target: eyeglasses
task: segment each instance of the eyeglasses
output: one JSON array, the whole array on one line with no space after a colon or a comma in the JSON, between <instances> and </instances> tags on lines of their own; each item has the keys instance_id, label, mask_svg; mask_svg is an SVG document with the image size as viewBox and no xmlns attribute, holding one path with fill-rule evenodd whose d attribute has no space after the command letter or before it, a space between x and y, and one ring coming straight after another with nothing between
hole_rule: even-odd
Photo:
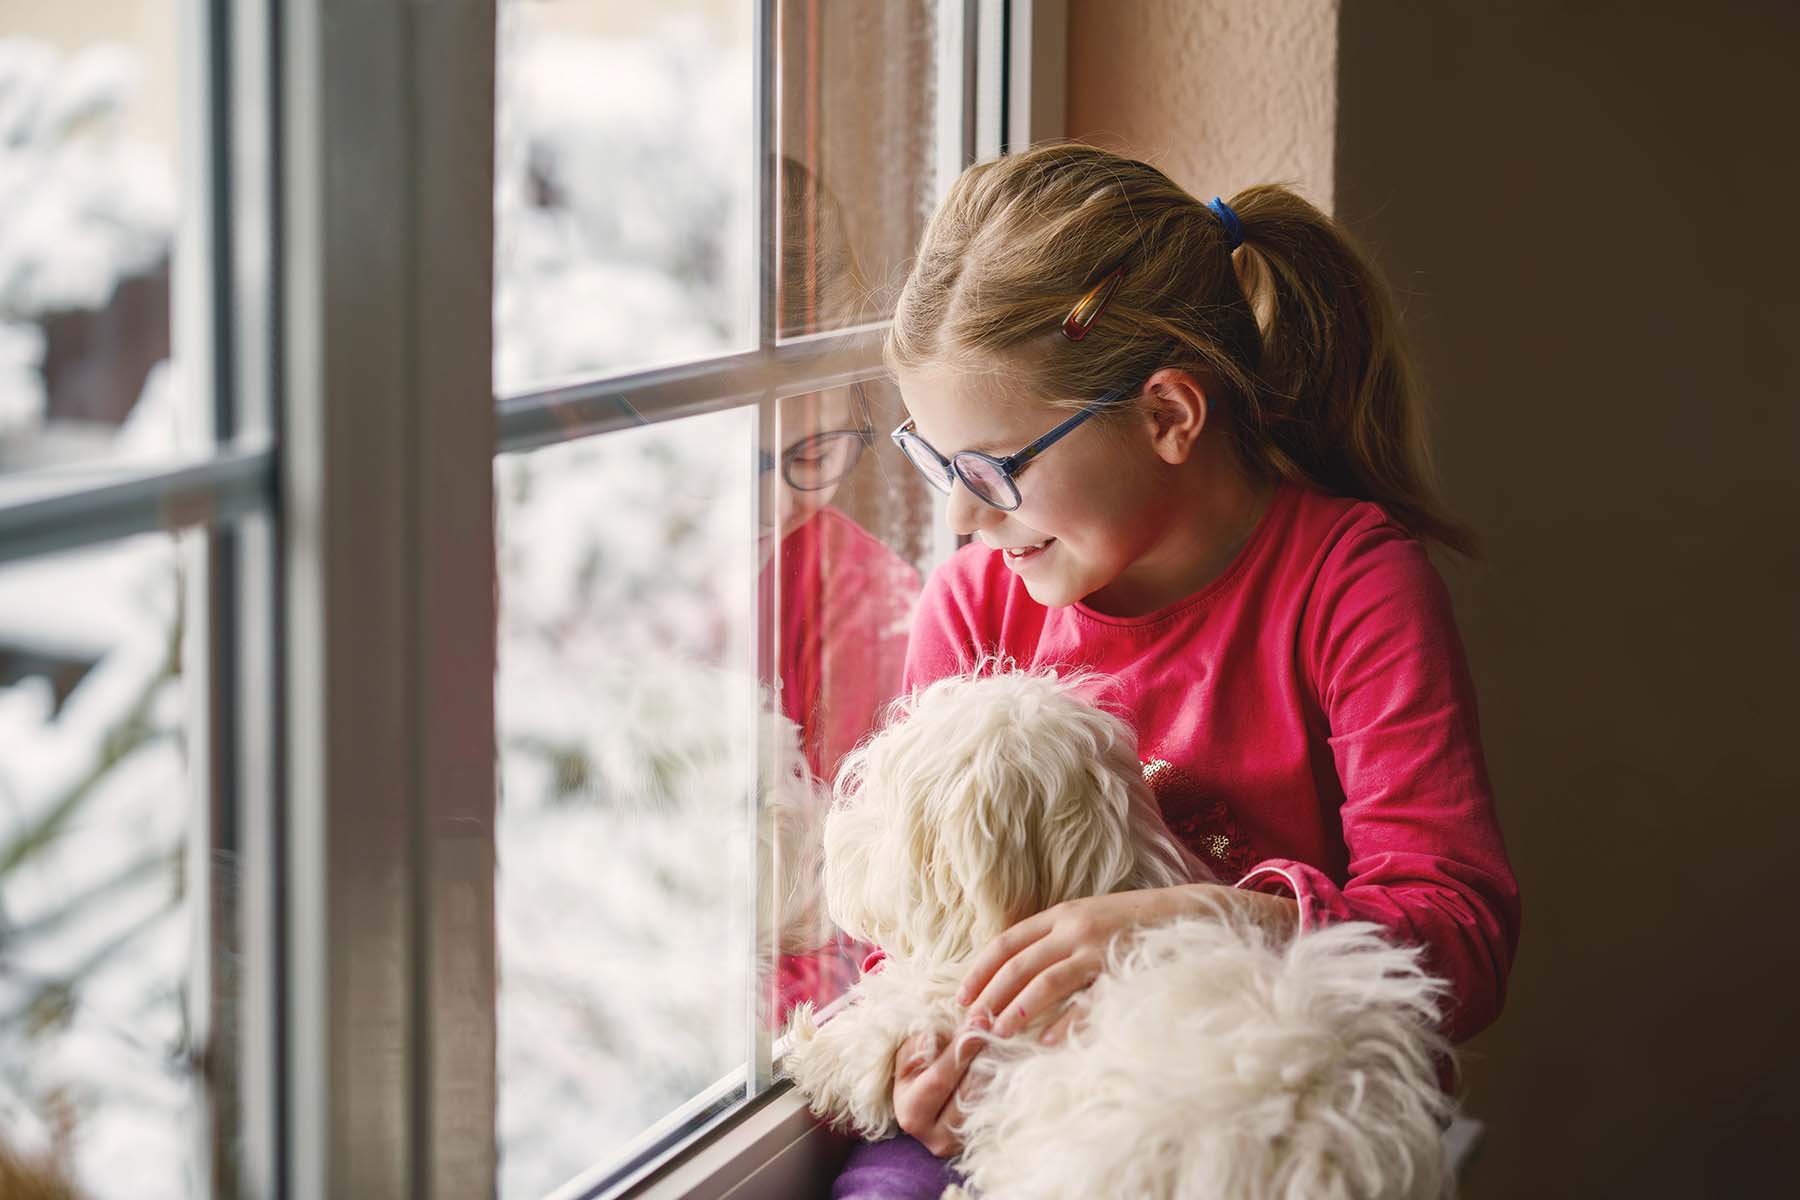
<instances>
[{"instance_id":1,"label":"eyeglasses","mask_svg":"<svg viewBox=\"0 0 1800 1200\"><path fill-rule=\"evenodd\" d=\"M1128 394L1128 389L1115 389L1096 399L1015 454L1002 458L971 450L958 451L947 459L916 433L915 422L910 418L890 435L894 441L924 478L940 492L948 495L959 478L974 496L990 506L1009 512L1018 508L1022 499L1016 481L1023 469L1050 447L1097 413L1106 410Z\"/></svg>"},{"instance_id":2,"label":"eyeglasses","mask_svg":"<svg viewBox=\"0 0 1800 1200\"><path fill-rule=\"evenodd\" d=\"M875 431L869 421L867 401L860 385L855 385L857 407L863 422L861 427L822 431L804 438L783 450L779 460L783 481L797 491L817 491L838 483L854 469L865 448L874 443ZM759 450L759 471L766 472L775 468L777 460L766 450Z\"/></svg>"},{"instance_id":3,"label":"eyeglasses","mask_svg":"<svg viewBox=\"0 0 1800 1200\"><path fill-rule=\"evenodd\" d=\"M1002 458L971 450L960 451L947 459L916 433L915 422L910 418L890 435L919 472L941 493L949 494L959 477L974 496L998 510L1017 510L1022 500L1015 480L1028 463L1087 420L1129 394L1132 389L1115 389L1096 399L1016 454ZM1070 342L1078 342L1087 336L1121 284L1126 268L1120 264L1077 301L1059 328Z\"/></svg>"}]
</instances>

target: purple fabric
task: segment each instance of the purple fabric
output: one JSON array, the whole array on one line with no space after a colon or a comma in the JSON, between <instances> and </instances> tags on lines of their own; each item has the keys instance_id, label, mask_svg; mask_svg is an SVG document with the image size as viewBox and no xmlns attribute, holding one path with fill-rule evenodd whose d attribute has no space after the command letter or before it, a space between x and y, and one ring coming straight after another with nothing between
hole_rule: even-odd
<instances>
[{"instance_id":1,"label":"purple fabric","mask_svg":"<svg viewBox=\"0 0 1800 1200\"><path fill-rule=\"evenodd\" d=\"M903 1135L877 1142L858 1141L853 1145L845 1166L834 1182L831 1194L832 1200L936 1200L947 1186L962 1182L961 1177L945 1162L936 1158L914 1137Z\"/></svg>"}]
</instances>

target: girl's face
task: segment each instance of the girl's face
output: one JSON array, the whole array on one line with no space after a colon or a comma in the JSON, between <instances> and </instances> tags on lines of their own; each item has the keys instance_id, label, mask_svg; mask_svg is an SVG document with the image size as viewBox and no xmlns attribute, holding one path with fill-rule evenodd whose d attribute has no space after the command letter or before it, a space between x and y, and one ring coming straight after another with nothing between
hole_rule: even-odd
<instances>
[{"instance_id":1,"label":"girl's face","mask_svg":"<svg viewBox=\"0 0 1800 1200\"><path fill-rule=\"evenodd\" d=\"M779 403L779 433L782 453L771 467L775 477L774 504L764 512L764 534L785 537L806 523L833 499L843 478L822 487L800 490L786 483L780 463L793 455L809 453L805 444L817 434L854 431L866 423L851 387L836 387L817 392L782 398ZM796 464L803 471L817 469L808 460ZM843 453L841 443L829 453Z\"/></svg>"},{"instance_id":2,"label":"girl's face","mask_svg":"<svg viewBox=\"0 0 1800 1200\"><path fill-rule=\"evenodd\" d=\"M1125 594L1158 556L1174 516L1172 508L1180 489L1172 486L1171 467L1151 448L1148 418L1104 416L1085 422L1017 474L1021 505L1010 513L983 503L957 479L947 501L950 528L1002 550L1005 563L1019 577L1034 600L1049 607L1092 598L1099 607L1109 608L1101 594L1112 588ZM960 450L978 450L1000 458L1018 452L1070 414L1044 405L1000 374L975 374L928 368L903 374L899 382L918 434L947 459Z\"/></svg>"}]
</instances>

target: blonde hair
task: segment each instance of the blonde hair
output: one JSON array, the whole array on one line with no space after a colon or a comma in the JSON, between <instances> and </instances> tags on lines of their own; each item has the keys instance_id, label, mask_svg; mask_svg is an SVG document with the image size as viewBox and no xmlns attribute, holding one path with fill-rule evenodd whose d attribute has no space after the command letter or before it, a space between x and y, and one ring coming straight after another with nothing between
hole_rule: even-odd
<instances>
[{"instance_id":1,"label":"blonde hair","mask_svg":"<svg viewBox=\"0 0 1800 1200\"><path fill-rule=\"evenodd\" d=\"M1334 494L1376 502L1413 535L1472 557L1478 551L1476 534L1447 513L1435 493L1418 415L1416 388L1389 290L1351 238L1328 217L1285 186L1258 185L1229 198L1243 231L1243 246L1233 255L1219 216L1153 167L1087 145L1051 144L974 165L962 174L931 221L899 300L884 350L895 371L945 363L976 368L1003 365L1026 376L1056 407L1076 407L1121 386L1136 386L1162 367L1189 369L1207 385L1212 420L1223 419L1240 462L1256 477L1276 476ZM1087 337L1074 343L1059 332L1074 303L1119 266L1124 279Z\"/></svg>"}]
</instances>

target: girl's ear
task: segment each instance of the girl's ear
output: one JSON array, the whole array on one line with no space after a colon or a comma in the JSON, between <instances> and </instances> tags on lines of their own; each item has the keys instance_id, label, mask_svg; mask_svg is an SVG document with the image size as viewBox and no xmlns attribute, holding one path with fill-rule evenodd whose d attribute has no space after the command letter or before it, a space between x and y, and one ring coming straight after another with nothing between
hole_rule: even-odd
<instances>
[{"instance_id":1,"label":"girl's ear","mask_svg":"<svg viewBox=\"0 0 1800 1200\"><path fill-rule=\"evenodd\" d=\"M1199 377L1188 371L1177 368L1165 368L1154 373L1145 383L1141 393L1153 449L1166 462L1175 465L1186 462L1211 414L1206 387Z\"/></svg>"}]
</instances>

